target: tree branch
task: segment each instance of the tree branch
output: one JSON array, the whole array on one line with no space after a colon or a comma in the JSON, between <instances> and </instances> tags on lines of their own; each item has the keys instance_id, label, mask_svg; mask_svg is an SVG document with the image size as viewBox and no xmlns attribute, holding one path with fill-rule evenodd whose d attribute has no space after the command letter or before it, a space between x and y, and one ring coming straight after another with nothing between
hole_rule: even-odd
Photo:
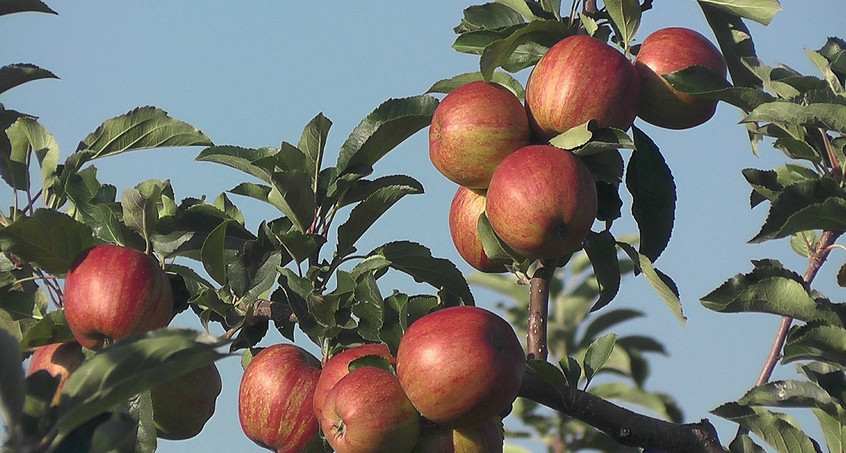
<instances>
[{"instance_id":1,"label":"tree branch","mask_svg":"<svg viewBox=\"0 0 846 453\"><path fill-rule=\"evenodd\" d=\"M547 328L549 293L550 284L556 264L552 261L540 261L530 281L530 292L529 309L527 321L527 357L547 361L548 353Z\"/></svg>"}]
</instances>

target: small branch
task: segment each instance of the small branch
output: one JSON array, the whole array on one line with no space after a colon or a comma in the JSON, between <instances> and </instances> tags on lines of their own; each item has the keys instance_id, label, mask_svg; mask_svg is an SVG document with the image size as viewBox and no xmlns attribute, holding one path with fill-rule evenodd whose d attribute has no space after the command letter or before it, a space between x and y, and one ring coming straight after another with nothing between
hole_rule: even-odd
<instances>
[{"instance_id":1,"label":"small branch","mask_svg":"<svg viewBox=\"0 0 846 453\"><path fill-rule=\"evenodd\" d=\"M530 281L530 290L529 311L527 321L527 357L546 361L548 356L547 327L550 283L555 267L554 261L540 261Z\"/></svg>"},{"instance_id":2,"label":"small branch","mask_svg":"<svg viewBox=\"0 0 846 453\"><path fill-rule=\"evenodd\" d=\"M278 303L265 299L257 299L253 306L253 312L252 314L254 318L272 320L276 323L299 322L296 316L287 304ZM256 322L256 320L247 320L247 322Z\"/></svg>"}]
</instances>

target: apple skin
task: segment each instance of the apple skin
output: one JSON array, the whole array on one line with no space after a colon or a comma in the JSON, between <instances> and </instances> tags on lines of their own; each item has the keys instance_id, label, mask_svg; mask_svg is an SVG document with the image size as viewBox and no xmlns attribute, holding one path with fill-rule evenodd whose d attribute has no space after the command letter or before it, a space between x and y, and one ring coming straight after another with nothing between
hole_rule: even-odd
<instances>
[{"instance_id":1,"label":"apple skin","mask_svg":"<svg viewBox=\"0 0 846 453\"><path fill-rule=\"evenodd\" d=\"M574 153L549 145L531 145L516 151L501 163L494 175L487 193L486 215L493 229L502 240L520 255L532 259L560 259L579 249L590 230L596 216L598 202L595 182L587 166Z\"/></svg>"},{"instance_id":2,"label":"apple skin","mask_svg":"<svg viewBox=\"0 0 846 453\"><path fill-rule=\"evenodd\" d=\"M717 47L704 36L693 30L680 27L671 27L658 30L647 36L642 43L635 61L635 67L640 76L642 87L638 116L650 124L669 129L687 129L705 123L714 115L718 101L678 92L661 76L697 65L706 67L721 77L726 77L727 71L725 60Z\"/></svg>"},{"instance_id":3,"label":"apple skin","mask_svg":"<svg viewBox=\"0 0 846 453\"><path fill-rule=\"evenodd\" d=\"M406 396L396 376L385 370L375 367L362 367L354 370L339 380L326 397L321 414L321 427L328 442L337 453L410 453L419 440L421 425L420 416Z\"/></svg>"},{"instance_id":4,"label":"apple skin","mask_svg":"<svg viewBox=\"0 0 846 453\"><path fill-rule=\"evenodd\" d=\"M522 103L511 91L499 84L476 81L462 85L445 96L434 112L429 132L429 155L434 166L446 177L457 184L476 189L485 189L497 165L503 158L515 150L529 143L530 131L527 115Z\"/></svg>"},{"instance_id":5,"label":"apple skin","mask_svg":"<svg viewBox=\"0 0 846 453\"><path fill-rule=\"evenodd\" d=\"M391 365L395 365L395 358L390 352L386 344L378 343L374 344L364 344L347 349L334 355L325 362L314 392L313 403L315 415L319 420L323 405L327 395L338 381L349 373L349 364L353 361L359 358L370 355L376 355L385 358Z\"/></svg>"},{"instance_id":6,"label":"apple skin","mask_svg":"<svg viewBox=\"0 0 846 453\"><path fill-rule=\"evenodd\" d=\"M238 404L241 427L246 436L259 445L275 451L289 453L322 452L322 444L319 434L319 425L313 411L312 401L315 388L320 375L320 361L306 350L293 344L277 344L268 347L259 352L248 365L241 379Z\"/></svg>"},{"instance_id":7,"label":"apple skin","mask_svg":"<svg viewBox=\"0 0 846 453\"><path fill-rule=\"evenodd\" d=\"M164 439L177 440L192 438L199 434L214 412L217 398L222 391L222 383L220 374L215 364L211 363L168 381L154 386L150 390L154 414L153 419L157 432L157 436Z\"/></svg>"},{"instance_id":8,"label":"apple skin","mask_svg":"<svg viewBox=\"0 0 846 453\"><path fill-rule=\"evenodd\" d=\"M460 256L471 266L477 270L488 273L500 273L506 271L505 262L491 259L486 255L482 243L478 230L478 218L485 211L486 198L484 193L464 186L459 186L451 203L448 220L450 232L454 245Z\"/></svg>"},{"instance_id":9,"label":"apple skin","mask_svg":"<svg viewBox=\"0 0 846 453\"><path fill-rule=\"evenodd\" d=\"M511 325L493 312L474 306L459 306L446 308L425 315L410 325L401 339L397 354L397 375L402 387L415 408L428 420L448 428L472 428L507 410L516 397L521 384L526 362L523 349Z\"/></svg>"},{"instance_id":10,"label":"apple skin","mask_svg":"<svg viewBox=\"0 0 846 453\"><path fill-rule=\"evenodd\" d=\"M548 142L552 137L593 119L602 127L611 127L627 130L631 127L637 112L640 84L639 78L631 63L621 52L602 41L586 35L577 35L565 38L549 48L533 69L527 81L526 90L526 106L536 142Z\"/></svg>"},{"instance_id":11,"label":"apple skin","mask_svg":"<svg viewBox=\"0 0 846 453\"><path fill-rule=\"evenodd\" d=\"M464 429L453 429L439 428L421 438L413 453L503 453L504 436L502 422L500 418L496 417L474 428Z\"/></svg>"},{"instance_id":12,"label":"apple skin","mask_svg":"<svg viewBox=\"0 0 846 453\"><path fill-rule=\"evenodd\" d=\"M173 306L173 294L167 275L153 258L135 249L105 243L88 249L75 258L65 279L64 294L64 305L67 323L75 338L82 346L91 349L99 349L115 341L163 327L169 323Z\"/></svg>"},{"instance_id":13,"label":"apple skin","mask_svg":"<svg viewBox=\"0 0 846 453\"><path fill-rule=\"evenodd\" d=\"M59 384L51 404L54 405L58 404L61 395L61 391L71 373L73 372L81 365L85 358L79 343L74 341L50 344L36 348L31 356L27 375L31 375L38 371L43 370L47 371L51 376L60 378Z\"/></svg>"}]
</instances>

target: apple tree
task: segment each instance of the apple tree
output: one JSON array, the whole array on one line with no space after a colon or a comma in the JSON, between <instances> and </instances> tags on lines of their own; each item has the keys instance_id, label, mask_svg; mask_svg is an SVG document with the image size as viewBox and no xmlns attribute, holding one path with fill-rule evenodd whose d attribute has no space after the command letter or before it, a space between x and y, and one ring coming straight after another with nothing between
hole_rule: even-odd
<instances>
[{"instance_id":1,"label":"apple tree","mask_svg":"<svg viewBox=\"0 0 846 453\"><path fill-rule=\"evenodd\" d=\"M843 307L812 287L818 272L846 228L846 139L846 43L834 37L808 55L821 74L807 75L758 60L747 20L767 25L779 9L777 0L697 1L717 43L679 29L645 37L637 34L642 15L661 8L650 0L556 1L506 0L467 7L455 28L454 50L479 57L479 71L437 81L422 95L388 99L360 121L337 151L326 148L332 122L320 112L306 124L299 139L261 148L216 143L204 132L156 107L142 106L103 122L63 158L56 140L34 115L0 106L0 176L12 191L13 206L0 213L0 412L5 428L2 451L156 451L157 438L182 439L196 436L214 410L221 383L214 362L238 353L246 371L240 419L244 434L261 446L277 451L500 451L512 436L531 435L542 439L549 451L760 452L765 444L777 452L843 451L846 428L846 328ZM737 433L719 433L706 418L688 424L671 395L645 390L650 354L665 352L660 340L647 335L618 335L612 330L624 322L635 323L645 313L613 306L625 278L645 278L680 323L686 322L675 281L655 264L670 242L677 199L673 177L657 143L634 123L636 117L667 129L684 129L709 120L718 101L739 108L754 153L765 144L784 153L787 162L778 168L741 170L751 187L751 206L769 205L768 215L752 243L782 239L809 262L805 271L793 271L774 259L756 259L748 272L732 276L700 299L705 308L724 313L755 312L779 316L783 319L762 374L743 397L715 408L711 414L737 424ZM412 175L378 173L378 162L405 140L429 126L432 163L452 181L462 181L457 162L491 171L467 184L473 211L450 228L475 251L463 257L481 272L464 277L456 265L414 242L395 237L370 250L359 250L359 239L397 202L424 189ZM96 160L161 147L198 147L197 161L224 165L245 180L217 196L179 194L169 180L146 180L122 192L97 178ZM32 80L57 77L46 69L23 62L0 67L0 93ZM426 385L443 388L453 402L488 387L484 417L472 403L440 418L426 404L443 407ZM235 202L241 196L267 204L279 213L251 230ZM469 369L460 358L413 368L424 357L443 357L450 344L488 358ZM825 439L812 439L798 422L778 411L782 407L807 408L817 419ZM476 308L471 284L500 292L502 316ZM56 14L40 0L0 2L0 16L27 11ZM407 274L429 291L412 294L383 284L387 273ZM129 259L95 253L103 249L132 251L153 267L142 282ZM514 149L462 154L475 135ZM494 399L500 376L516 370L515 398ZM778 364L797 363L802 379L770 381ZM610 228L628 210L638 234L615 237ZM196 330L163 326L182 312L196 314ZM313 406L322 379L333 366L341 371L325 389L326 404ZM518 333L526 338L518 353L485 335L495 330L508 342ZM331 360L364 345L378 345L387 351L360 353L335 366ZM480 98L490 104L495 95L516 109L466 108ZM141 323L137 313L159 312L162 299L169 301L160 323ZM417 352L407 352L427 322L434 329ZM296 344L295 332L305 334L318 358ZM522 432L503 431L502 417L519 420ZM271 393L281 394L278 405L258 406ZM96 305L108 308L99 314L73 312ZM365 421L343 417L366 407ZM451 102L471 88L482 94ZM838 283L846 287L846 265L838 272ZM633 202L624 211L623 189ZM269 423L271 410L283 416ZM455 133L468 140L447 141Z\"/></svg>"}]
</instances>

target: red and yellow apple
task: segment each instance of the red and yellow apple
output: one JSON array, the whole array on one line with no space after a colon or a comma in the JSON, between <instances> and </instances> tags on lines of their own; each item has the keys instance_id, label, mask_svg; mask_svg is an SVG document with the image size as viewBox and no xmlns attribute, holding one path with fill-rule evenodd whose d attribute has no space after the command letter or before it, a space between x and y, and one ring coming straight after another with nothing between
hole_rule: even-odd
<instances>
[{"instance_id":1,"label":"red and yellow apple","mask_svg":"<svg viewBox=\"0 0 846 453\"><path fill-rule=\"evenodd\" d=\"M499 417L495 417L475 428L461 429L450 429L438 427L437 429L421 438L413 453L503 453L504 436L502 422Z\"/></svg>"},{"instance_id":2,"label":"red and yellow apple","mask_svg":"<svg viewBox=\"0 0 846 453\"><path fill-rule=\"evenodd\" d=\"M474 268L482 272L495 273L506 272L505 262L491 259L486 255L478 229L478 219L485 209L485 194L481 191L470 189L464 186L459 186L451 203L448 220L451 237L455 247L461 257Z\"/></svg>"},{"instance_id":3,"label":"red and yellow apple","mask_svg":"<svg viewBox=\"0 0 846 453\"><path fill-rule=\"evenodd\" d=\"M385 344L379 343L375 344L365 344L353 347L345 350L332 356L325 362L314 392L313 404L316 417L320 418L320 413L327 395L338 381L349 373L349 366L351 362L359 358L371 355L375 355L385 358L391 365L395 365L395 359Z\"/></svg>"},{"instance_id":4,"label":"red and yellow apple","mask_svg":"<svg viewBox=\"0 0 846 453\"><path fill-rule=\"evenodd\" d=\"M47 371L51 376L60 378L59 384L55 394L52 400L52 404L55 405L59 403L61 391L71 373L75 371L81 364L85 358L80 344L75 341L68 342L49 344L35 349L30 359L28 371L28 375L31 375L38 371L43 370Z\"/></svg>"},{"instance_id":5,"label":"red and yellow apple","mask_svg":"<svg viewBox=\"0 0 846 453\"><path fill-rule=\"evenodd\" d=\"M99 349L112 342L166 326L170 322L173 305L173 293L167 276L156 260L140 251L131 248L109 244L96 246L81 253L73 262L65 278L64 291L64 306L67 323L76 340L83 346L90 349Z\"/></svg>"},{"instance_id":6,"label":"red and yellow apple","mask_svg":"<svg viewBox=\"0 0 846 453\"><path fill-rule=\"evenodd\" d=\"M153 418L158 437L173 440L179 440L191 438L197 436L214 413L217 398L222 390L221 376L215 364L211 363L205 366L198 368L169 381L158 384L150 389L152 404L154 413Z\"/></svg>"},{"instance_id":7,"label":"red and yellow apple","mask_svg":"<svg viewBox=\"0 0 846 453\"><path fill-rule=\"evenodd\" d=\"M429 155L434 166L446 177L457 184L477 189L485 189L498 163L511 152L529 143L530 131L526 112L518 97L500 84L478 81L462 85L448 94L434 111L429 133Z\"/></svg>"}]
</instances>

